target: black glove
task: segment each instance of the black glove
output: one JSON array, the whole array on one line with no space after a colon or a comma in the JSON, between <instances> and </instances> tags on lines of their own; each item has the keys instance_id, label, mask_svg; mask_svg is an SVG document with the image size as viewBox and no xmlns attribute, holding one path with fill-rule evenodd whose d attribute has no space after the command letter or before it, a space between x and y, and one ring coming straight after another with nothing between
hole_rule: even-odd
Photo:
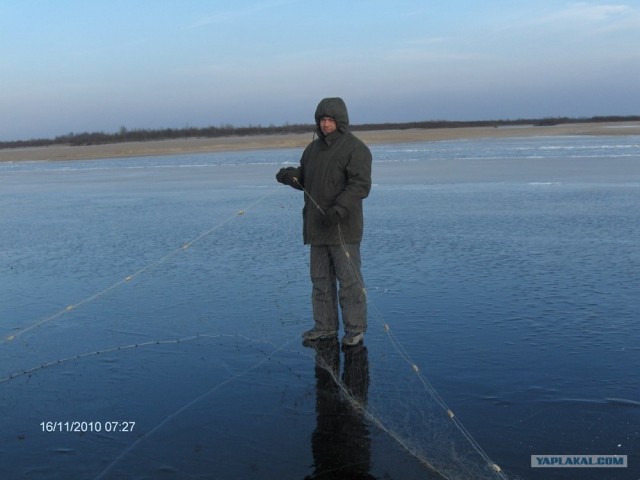
<instances>
[{"instance_id":1,"label":"black glove","mask_svg":"<svg viewBox=\"0 0 640 480\"><path fill-rule=\"evenodd\" d=\"M337 207L333 206L326 211L323 219L326 226L334 226L338 224L342 218Z\"/></svg>"},{"instance_id":2,"label":"black glove","mask_svg":"<svg viewBox=\"0 0 640 480\"><path fill-rule=\"evenodd\" d=\"M276 180L280 183L294 187L298 186L297 180L294 180L297 172L297 168L293 167L281 168L276 175Z\"/></svg>"}]
</instances>

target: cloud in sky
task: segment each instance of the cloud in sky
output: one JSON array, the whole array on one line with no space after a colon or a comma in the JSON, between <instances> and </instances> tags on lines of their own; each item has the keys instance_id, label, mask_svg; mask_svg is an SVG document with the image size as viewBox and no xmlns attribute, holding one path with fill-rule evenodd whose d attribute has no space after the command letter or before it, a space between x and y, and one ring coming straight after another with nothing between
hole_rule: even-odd
<instances>
[{"instance_id":1,"label":"cloud in sky","mask_svg":"<svg viewBox=\"0 0 640 480\"><path fill-rule=\"evenodd\" d=\"M62 0L55 2L4 2L0 4L0 140L22 139L85 131L116 131L120 128L154 128L232 124L236 125L311 122L316 103L321 97L339 95L346 98L354 123L440 119L477 119L640 114L640 51L640 6L635 2L565 2L538 0L477 2L468 0L445 2L414 0L384 1L370 0L311 2L299 0L258 1L246 0L185 2L152 0L93 2Z\"/></svg>"}]
</instances>

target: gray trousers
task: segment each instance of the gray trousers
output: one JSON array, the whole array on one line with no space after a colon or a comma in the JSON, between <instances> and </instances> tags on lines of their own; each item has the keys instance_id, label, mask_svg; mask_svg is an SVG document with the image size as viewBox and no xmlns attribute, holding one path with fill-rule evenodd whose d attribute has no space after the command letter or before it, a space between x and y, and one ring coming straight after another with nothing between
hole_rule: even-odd
<instances>
[{"instance_id":1,"label":"gray trousers","mask_svg":"<svg viewBox=\"0 0 640 480\"><path fill-rule=\"evenodd\" d=\"M310 260L310 273L312 284L312 303L315 328L324 331L337 331L339 327L338 306L339 301L345 331L357 333L367 331L367 310L366 295L361 273L360 243L341 245L311 245Z\"/></svg>"}]
</instances>

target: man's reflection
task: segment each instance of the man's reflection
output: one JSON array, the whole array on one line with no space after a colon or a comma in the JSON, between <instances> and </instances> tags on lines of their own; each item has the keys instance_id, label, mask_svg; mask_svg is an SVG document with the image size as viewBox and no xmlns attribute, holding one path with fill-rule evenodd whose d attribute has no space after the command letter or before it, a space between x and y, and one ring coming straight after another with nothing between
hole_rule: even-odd
<instances>
[{"instance_id":1,"label":"man's reflection","mask_svg":"<svg viewBox=\"0 0 640 480\"><path fill-rule=\"evenodd\" d=\"M316 403L317 425L312 437L312 449L314 460L314 473L305 478L309 480L324 479L343 479L370 480L375 478L370 474L371 441L368 428L360 408L366 406L369 382L369 367L366 347L361 343L355 346L344 347L344 369L341 382L353 401L349 400L335 380L339 378L340 368L340 348L337 337L304 343L316 350Z\"/></svg>"}]
</instances>

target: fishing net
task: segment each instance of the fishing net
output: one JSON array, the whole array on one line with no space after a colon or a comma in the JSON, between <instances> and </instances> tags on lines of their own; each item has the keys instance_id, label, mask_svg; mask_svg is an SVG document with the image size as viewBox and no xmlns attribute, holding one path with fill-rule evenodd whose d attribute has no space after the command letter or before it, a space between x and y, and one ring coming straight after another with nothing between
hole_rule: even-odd
<instances>
[{"instance_id":1,"label":"fishing net","mask_svg":"<svg viewBox=\"0 0 640 480\"><path fill-rule=\"evenodd\" d=\"M32 179L41 199L49 200L50 209L31 203L26 194L14 198L4 237L8 269L2 320L0 399L7 414L2 419L3 462L10 477L49 478L52 472L65 472L69 478L186 478L388 478L507 479L429 382L428 366L418 364L388 318L384 284L366 288L369 304L369 327L364 344L343 349L336 338L303 344L299 334L311 326L308 251L300 242L299 198L286 188L249 185L219 186L211 190L205 178L194 180L194 169L172 177L151 168L110 174L111 187L94 190L105 176L81 170L51 181L42 173ZM54 182L69 181L70 189L62 192ZM148 181L163 181L153 189Z\"/></svg>"}]
</instances>

